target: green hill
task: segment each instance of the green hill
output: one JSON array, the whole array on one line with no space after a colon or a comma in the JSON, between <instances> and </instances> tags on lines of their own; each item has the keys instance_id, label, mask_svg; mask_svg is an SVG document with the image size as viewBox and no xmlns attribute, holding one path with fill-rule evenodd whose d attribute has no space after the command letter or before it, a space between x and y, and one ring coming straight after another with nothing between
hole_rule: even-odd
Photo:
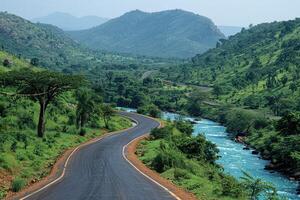
<instances>
[{"instance_id":1,"label":"green hill","mask_svg":"<svg viewBox=\"0 0 300 200\"><path fill-rule=\"evenodd\" d=\"M57 70L68 72L80 72L95 69L98 71L103 69L107 70L124 69L130 69L134 66L138 66L141 68L149 66L160 66L170 62L169 61L160 59L148 58L141 56L122 55L117 53L112 53L92 51L78 44L60 29L52 25L40 24L36 24L14 15L3 12L0 12L0 48L15 55L29 60L33 59L33 64Z\"/></svg>"},{"instance_id":2,"label":"green hill","mask_svg":"<svg viewBox=\"0 0 300 200\"><path fill-rule=\"evenodd\" d=\"M191 57L199 53L204 52L209 49L215 47L217 41L224 36L213 23L211 20L205 17L181 10L174 10L152 13L148 13L137 10L124 14L123 16L111 20L106 23L92 29L76 32L70 32L70 35L75 39L94 49L98 49L116 52L130 53L134 54L161 57L177 57L182 58Z\"/></svg>"},{"instance_id":3,"label":"green hill","mask_svg":"<svg viewBox=\"0 0 300 200\"><path fill-rule=\"evenodd\" d=\"M218 92L222 101L252 108L260 108L267 107L271 109L276 115L280 115L289 110L300 110L299 98L300 76L300 19L289 21L260 24L247 30L243 29L242 32L235 35L226 40L221 40L217 48L211 50L204 54L193 57L191 65L168 70L171 74L170 78L177 81L199 85L214 86L218 89Z\"/></svg>"},{"instance_id":4,"label":"green hill","mask_svg":"<svg viewBox=\"0 0 300 200\"><path fill-rule=\"evenodd\" d=\"M53 65L61 65L69 63L77 57L84 56L80 49L80 46L71 39L62 31L54 26L41 24L35 24L17 16L2 12L0 14L0 44L3 49L16 55L30 59L37 58L39 59L41 65L46 67L57 68Z\"/></svg>"}]
</instances>

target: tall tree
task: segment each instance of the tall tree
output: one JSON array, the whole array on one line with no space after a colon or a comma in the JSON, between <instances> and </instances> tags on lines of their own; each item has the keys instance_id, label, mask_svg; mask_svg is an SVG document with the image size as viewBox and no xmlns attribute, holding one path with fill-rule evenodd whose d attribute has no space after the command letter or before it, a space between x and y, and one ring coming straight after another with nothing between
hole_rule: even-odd
<instances>
[{"instance_id":1,"label":"tall tree","mask_svg":"<svg viewBox=\"0 0 300 200\"><path fill-rule=\"evenodd\" d=\"M32 71L27 69L25 70L15 71L11 71L4 74L2 78L3 84L6 85L16 87L16 94L21 96L30 98L30 99L39 103L40 107L38 126L37 133L38 137L43 137L45 130L45 118L47 106L59 95L64 92L70 90L77 88L84 83L84 78L81 76L77 76L65 75L60 73L48 71Z\"/></svg>"},{"instance_id":2,"label":"tall tree","mask_svg":"<svg viewBox=\"0 0 300 200\"><path fill-rule=\"evenodd\" d=\"M76 91L76 97L78 104L77 103L76 118L76 124L78 128L83 128L89 119L93 112L95 108L95 104L94 97L91 91L86 88L80 88L80 89Z\"/></svg>"},{"instance_id":3,"label":"tall tree","mask_svg":"<svg viewBox=\"0 0 300 200\"><path fill-rule=\"evenodd\" d=\"M108 130L109 126L109 122L111 118L114 114L115 112L111 106L109 105L102 105L101 108L101 115L103 119L105 124L105 128L107 128Z\"/></svg>"}]
</instances>

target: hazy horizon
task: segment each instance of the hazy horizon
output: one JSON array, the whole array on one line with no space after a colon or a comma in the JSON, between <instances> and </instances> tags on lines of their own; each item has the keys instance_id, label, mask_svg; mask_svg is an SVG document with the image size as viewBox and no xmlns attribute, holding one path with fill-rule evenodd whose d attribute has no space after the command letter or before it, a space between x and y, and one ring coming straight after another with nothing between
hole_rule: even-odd
<instances>
[{"instance_id":1,"label":"hazy horizon","mask_svg":"<svg viewBox=\"0 0 300 200\"><path fill-rule=\"evenodd\" d=\"M285 2L282 0L246 0L242 1L238 0L226 0L221 2L220 0L204 0L200 2L197 0L166 0L162 2L158 0L128 0L125 2L118 2L111 0L42 0L28 0L24 1L14 0L2 0L0 11L6 11L18 15L27 19L31 19L48 15L55 12L61 12L70 14L77 17L88 16L97 16L105 18L115 18L127 12L138 9L147 12L155 12L174 9L181 9L193 12L197 14L211 18L217 25L236 26L247 26L250 24L256 24L266 22L289 20L300 16L299 8L300 4L300 0L289 0L289 2Z\"/></svg>"}]
</instances>

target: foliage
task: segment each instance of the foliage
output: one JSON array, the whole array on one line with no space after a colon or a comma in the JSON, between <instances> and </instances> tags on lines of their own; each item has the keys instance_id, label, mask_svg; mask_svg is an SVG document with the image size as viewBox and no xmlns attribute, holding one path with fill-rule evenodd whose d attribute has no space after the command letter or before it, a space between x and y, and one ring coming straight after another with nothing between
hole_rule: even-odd
<instances>
[{"instance_id":1,"label":"foliage","mask_svg":"<svg viewBox=\"0 0 300 200\"><path fill-rule=\"evenodd\" d=\"M250 200L259 200L261 196L265 196L266 199L270 199L271 200L277 198L276 191L276 189L269 183L265 182L260 179L256 179L247 173L243 171L244 175L245 176L241 177L242 181L242 183L246 189L248 193L249 197Z\"/></svg>"},{"instance_id":2,"label":"foliage","mask_svg":"<svg viewBox=\"0 0 300 200\"><path fill-rule=\"evenodd\" d=\"M38 128L37 132L39 137L43 137L45 130L45 118L46 110L49 104L59 95L64 92L69 90L74 89L83 84L83 77L79 76L64 75L56 72L44 71L38 71L21 70L17 71L10 71L2 76L2 80L5 86L17 87L17 95L25 96L34 101L38 102L40 106L40 112L39 119Z\"/></svg>"},{"instance_id":3,"label":"foliage","mask_svg":"<svg viewBox=\"0 0 300 200\"><path fill-rule=\"evenodd\" d=\"M12 183L12 190L13 192L17 192L21 190L25 185L26 183L24 179L20 178L19 179L18 177L14 179Z\"/></svg>"},{"instance_id":4,"label":"foliage","mask_svg":"<svg viewBox=\"0 0 300 200\"><path fill-rule=\"evenodd\" d=\"M287 114L280 119L277 124L277 130L281 132L284 135L300 135L300 112L293 112Z\"/></svg>"},{"instance_id":5,"label":"foliage","mask_svg":"<svg viewBox=\"0 0 300 200\"><path fill-rule=\"evenodd\" d=\"M115 111L113 109L110 105L102 105L100 109L100 112L105 124L105 126L108 130L109 128L109 122L111 118L115 113Z\"/></svg>"},{"instance_id":6,"label":"foliage","mask_svg":"<svg viewBox=\"0 0 300 200\"><path fill-rule=\"evenodd\" d=\"M143 142L139 145L137 152L138 155L143 162L166 178L171 180L176 184L194 193L200 199L206 199L210 200L215 199L246 199L246 194L242 185L237 180L230 176L223 174L215 161L218 157L217 155L218 151L214 145L205 139L203 135L195 136L180 132L177 128L175 124L170 124L162 129L154 129L151 133L151 139ZM181 121L180 124L183 124L187 122Z\"/></svg>"}]
</instances>

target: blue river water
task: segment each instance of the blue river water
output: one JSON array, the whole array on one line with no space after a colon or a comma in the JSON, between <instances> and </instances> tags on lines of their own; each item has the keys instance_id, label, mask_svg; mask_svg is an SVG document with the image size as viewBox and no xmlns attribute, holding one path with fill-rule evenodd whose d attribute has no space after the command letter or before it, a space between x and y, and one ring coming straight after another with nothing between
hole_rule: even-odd
<instances>
[{"instance_id":1,"label":"blue river water","mask_svg":"<svg viewBox=\"0 0 300 200\"><path fill-rule=\"evenodd\" d=\"M244 146L231 140L226 132L226 128L215 122L209 120L203 119L199 121L194 118L188 117L184 117L177 114L164 112L162 118L165 119L174 120L179 117L195 122L194 127L194 135L200 134L204 134L208 140L216 144L220 152L219 151L220 158L217 162L224 167L225 172L239 179L243 175L242 170L250 174L254 177L259 178L265 181L272 183L277 189L279 194L291 200L300 200L300 195L296 194L298 183L290 180L286 177L276 172L272 172L264 170L265 165L270 161L260 159L258 155L254 155L248 150L243 150ZM133 109L126 109L129 111L136 111Z\"/></svg>"}]
</instances>

